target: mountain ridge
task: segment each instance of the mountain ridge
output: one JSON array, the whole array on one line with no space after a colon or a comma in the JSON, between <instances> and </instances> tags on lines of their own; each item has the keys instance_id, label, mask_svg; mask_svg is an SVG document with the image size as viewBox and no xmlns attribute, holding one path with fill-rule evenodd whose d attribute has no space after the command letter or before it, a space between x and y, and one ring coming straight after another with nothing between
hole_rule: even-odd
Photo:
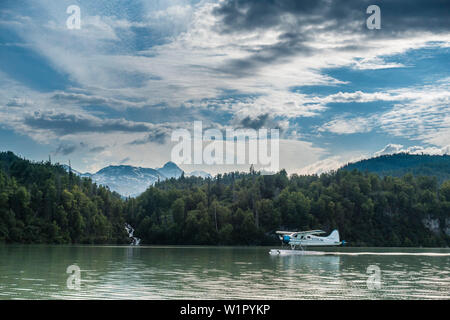
<instances>
[{"instance_id":1,"label":"mountain ridge","mask_svg":"<svg viewBox=\"0 0 450 320\"><path fill-rule=\"evenodd\" d=\"M366 171L374 173L382 177L385 176L389 176L400 177L410 173L416 176L427 176L436 177L439 182L442 182L450 179L450 155L421 155L405 153L395 153L397 154L383 155L346 164L338 170L351 170L356 169L360 171Z\"/></svg>"},{"instance_id":2,"label":"mountain ridge","mask_svg":"<svg viewBox=\"0 0 450 320\"><path fill-rule=\"evenodd\" d=\"M153 168L139 167L128 165L110 165L103 168L94 173L82 173L66 165L62 165L66 171L70 170L75 174L81 177L91 178L95 182L107 186L113 191L115 191L125 197L135 197L141 194L149 187L158 181L162 181L168 179L181 177L182 174L186 174L178 165L171 161L169 161L160 168ZM204 178L211 177L211 175L203 171L195 171L187 174L189 176L195 176Z\"/></svg>"},{"instance_id":3,"label":"mountain ridge","mask_svg":"<svg viewBox=\"0 0 450 320\"><path fill-rule=\"evenodd\" d=\"M351 246L364 246L447 247L450 243L450 179L439 186L437 180L424 177L381 178L377 175L356 170L344 170L316 175L301 176L295 175L287 176L286 171L282 170L272 176L262 175L258 172L226 173L209 180L190 177L161 181L136 198L124 199L117 193L92 181L67 172L62 165L43 161L35 162L18 157L11 152L0 153L0 242L13 243L47 243L122 244L131 242L130 233L124 230L130 226L136 230L135 236L141 239L143 244L252 245L269 245L276 241L273 231L283 229L318 229L329 230L338 229Z\"/></svg>"},{"instance_id":4,"label":"mountain ridge","mask_svg":"<svg viewBox=\"0 0 450 320\"><path fill-rule=\"evenodd\" d=\"M161 181L172 178L179 178L183 173L187 176L194 176L206 179L212 177L209 173L199 170L188 173L185 172L173 162L169 161L159 168L152 168L140 167L129 165L110 165L99 170L95 173L82 173L72 168L72 172L82 177L86 177L90 178L97 183L108 186L113 191L115 191L125 197L135 197L141 194L150 186L155 184L158 180ZM406 174L410 173L417 176L420 175L436 177L440 183L450 179L450 155L422 155L403 153L395 153L397 154L382 155L349 163L337 170L351 170L356 169L360 171L366 171L374 173L381 177L386 176L391 176L400 177ZM62 165L68 171L70 166Z\"/></svg>"}]
</instances>

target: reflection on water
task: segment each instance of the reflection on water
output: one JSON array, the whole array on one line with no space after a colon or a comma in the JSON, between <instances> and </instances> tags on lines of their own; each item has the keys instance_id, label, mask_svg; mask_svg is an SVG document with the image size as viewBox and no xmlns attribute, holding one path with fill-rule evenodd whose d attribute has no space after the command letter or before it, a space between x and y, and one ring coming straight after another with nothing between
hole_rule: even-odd
<instances>
[{"instance_id":1,"label":"reflection on water","mask_svg":"<svg viewBox=\"0 0 450 320\"><path fill-rule=\"evenodd\" d=\"M295 255L273 256L268 254L269 248L218 247L150 247L85 246L0 246L0 299L219 299L450 299L450 249L427 250L423 249L397 249L340 248L326 255L304 256ZM81 270L81 290L69 290L65 282L69 276L66 272L67 266L76 264ZM379 266L381 282L380 289L369 289L367 283L370 276L368 266Z\"/></svg>"},{"instance_id":2,"label":"reflection on water","mask_svg":"<svg viewBox=\"0 0 450 320\"><path fill-rule=\"evenodd\" d=\"M281 269L298 272L308 273L321 271L325 271L338 273L340 268L340 256L318 256L314 255L310 256L307 255L303 256L298 255L282 256L275 256L271 255L271 258L275 260L279 263Z\"/></svg>"}]
</instances>

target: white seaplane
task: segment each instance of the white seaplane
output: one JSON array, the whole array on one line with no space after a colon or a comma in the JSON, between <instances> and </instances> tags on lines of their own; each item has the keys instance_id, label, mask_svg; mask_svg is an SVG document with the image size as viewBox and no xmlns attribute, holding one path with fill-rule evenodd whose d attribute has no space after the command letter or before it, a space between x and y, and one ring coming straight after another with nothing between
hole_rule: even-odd
<instances>
[{"instance_id":1,"label":"white seaplane","mask_svg":"<svg viewBox=\"0 0 450 320\"><path fill-rule=\"evenodd\" d=\"M320 236L318 235L326 234L326 232L321 230L312 230L308 231L302 231L298 232L286 231L276 231L276 233L283 244L289 245L291 249L296 251L300 254L323 254L319 252L311 251L306 252L304 248L310 246L315 247L330 246L334 246L345 245L346 241L340 241L340 238L338 230L334 230L326 237ZM271 249L270 254L282 254L290 250ZM301 250L294 250L298 248Z\"/></svg>"}]
</instances>

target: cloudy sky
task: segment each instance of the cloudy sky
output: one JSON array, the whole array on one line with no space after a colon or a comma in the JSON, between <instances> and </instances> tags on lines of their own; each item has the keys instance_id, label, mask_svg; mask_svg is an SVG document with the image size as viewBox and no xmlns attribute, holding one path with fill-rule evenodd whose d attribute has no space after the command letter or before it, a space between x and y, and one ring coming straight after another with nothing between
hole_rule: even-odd
<instances>
[{"instance_id":1,"label":"cloudy sky","mask_svg":"<svg viewBox=\"0 0 450 320\"><path fill-rule=\"evenodd\" d=\"M280 165L289 172L310 173L333 169L348 161L385 153L400 152L444 154L450 152L450 0L345 1L325 0L310 1L296 0L142 0L130 1L108 0L29 0L0 0L0 149L13 151L27 158L40 161L49 158L66 164L70 158L73 167L80 171L94 172L107 165L125 164L157 168L171 159L171 132L183 128L192 129L194 121L202 121L205 128L276 128L280 129ZM381 30L366 28L367 7L374 4L381 8ZM66 23L69 16L66 11L71 4L81 8L81 29L68 29ZM232 170L229 166L195 167L213 173Z\"/></svg>"}]
</instances>

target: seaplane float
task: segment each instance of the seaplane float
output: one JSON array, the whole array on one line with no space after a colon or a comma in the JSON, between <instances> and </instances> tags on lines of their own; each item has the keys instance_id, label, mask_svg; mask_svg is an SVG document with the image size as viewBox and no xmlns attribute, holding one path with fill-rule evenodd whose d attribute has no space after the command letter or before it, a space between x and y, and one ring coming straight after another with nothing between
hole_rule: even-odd
<instances>
[{"instance_id":1,"label":"seaplane float","mask_svg":"<svg viewBox=\"0 0 450 320\"><path fill-rule=\"evenodd\" d=\"M321 230L311 230L309 231L275 231L281 241L283 245L289 245L292 250L271 249L269 253L277 255L284 254L316 255L322 255L326 254L325 252L309 251L304 250L307 247L325 247L345 245L346 241L340 241L340 238L338 230L334 230L327 236L319 236L327 233Z\"/></svg>"}]
</instances>

